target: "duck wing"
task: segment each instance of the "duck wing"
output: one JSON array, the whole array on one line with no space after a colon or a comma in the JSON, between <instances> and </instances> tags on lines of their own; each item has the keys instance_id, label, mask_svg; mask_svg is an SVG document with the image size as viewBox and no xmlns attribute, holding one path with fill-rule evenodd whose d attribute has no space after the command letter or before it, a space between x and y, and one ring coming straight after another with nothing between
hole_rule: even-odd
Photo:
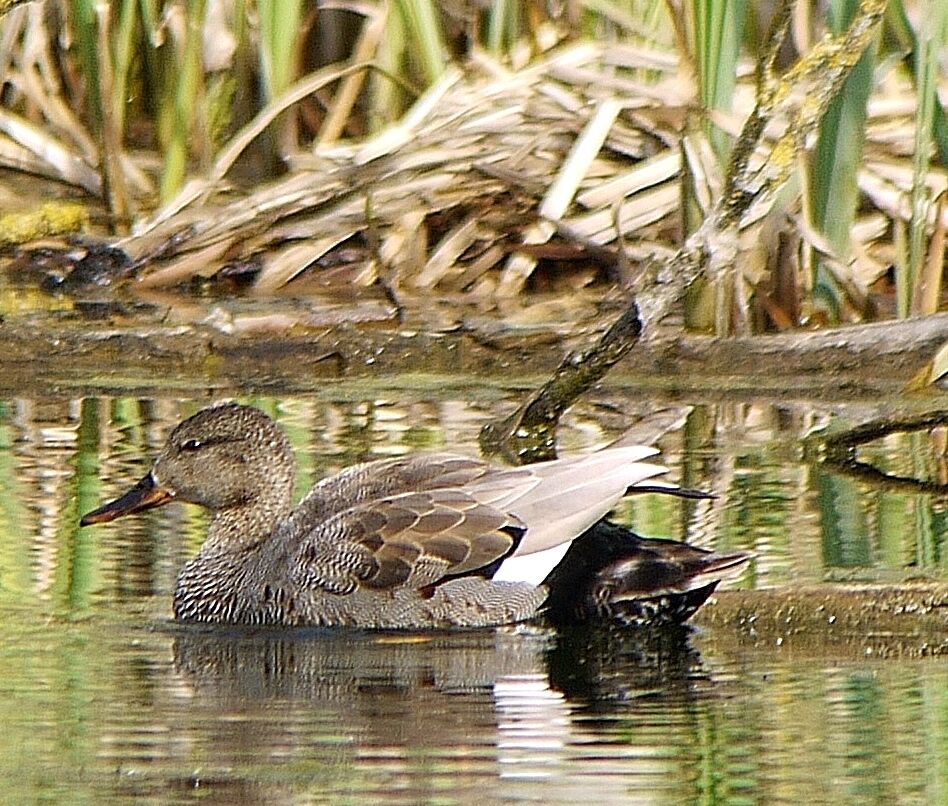
<instances>
[{"instance_id":1,"label":"duck wing","mask_svg":"<svg viewBox=\"0 0 948 806\"><path fill-rule=\"evenodd\" d=\"M421 589L449 577L461 576L487 568L511 553L519 542L525 530L524 524L515 516L483 503L461 489L449 488L399 494L364 502L334 515L311 530L296 543L292 567L296 583L307 588L317 587L333 593L348 594L360 589L389 590L404 586Z\"/></svg>"},{"instance_id":2,"label":"duck wing","mask_svg":"<svg viewBox=\"0 0 948 806\"><path fill-rule=\"evenodd\" d=\"M573 540L608 514L624 495L636 492L636 487L666 472L665 466L641 460L656 455L657 449L645 446L621 446L583 455L530 465L512 470L498 470L468 484L464 489L480 501L516 515L528 528L526 535L493 576L496 581L523 581L538 585L563 557ZM516 484L510 482L519 474L527 474L529 481L522 479ZM666 489L673 494L679 489L669 484ZM657 486L651 483L647 490L656 492Z\"/></svg>"},{"instance_id":3,"label":"duck wing","mask_svg":"<svg viewBox=\"0 0 948 806\"><path fill-rule=\"evenodd\" d=\"M318 482L302 500L291 518L302 527L319 522L368 501L405 493L452 487L460 487L487 474L493 468L482 460L448 453L421 453L408 456L382 459L350 466L341 471Z\"/></svg>"},{"instance_id":4,"label":"duck wing","mask_svg":"<svg viewBox=\"0 0 948 806\"><path fill-rule=\"evenodd\" d=\"M625 446L510 469L500 468L468 483L464 489L480 501L513 513L529 526L529 533L515 553L522 555L542 551L572 540L608 513L620 499L644 481L667 472L665 466L640 461L658 453L657 448L645 446Z\"/></svg>"},{"instance_id":5,"label":"duck wing","mask_svg":"<svg viewBox=\"0 0 948 806\"><path fill-rule=\"evenodd\" d=\"M447 578L479 572L498 581L540 583L566 552L571 541L607 514L627 492L667 470L661 465L640 461L657 453L655 447L624 446L517 468L494 467L480 460L449 454L427 454L356 465L319 483L301 503L287 525L287 542L295 547L295 564L304 583L347 594L358 587L384 589L405 585L422 588Z\"/></svg>"}]
</instances>

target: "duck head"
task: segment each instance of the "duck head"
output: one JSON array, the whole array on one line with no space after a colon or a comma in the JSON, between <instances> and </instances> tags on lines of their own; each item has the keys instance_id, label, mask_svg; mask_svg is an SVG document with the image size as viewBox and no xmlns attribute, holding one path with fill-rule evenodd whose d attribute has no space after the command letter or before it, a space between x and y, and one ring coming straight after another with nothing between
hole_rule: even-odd
<instances>
[{"instance_id":1,"label":"duck head","mask_svg":"<svg viewBox=\"0 0 948 806\"><path fill-rule=\"evenodd\" d=\"M205 409L179 424L172 432L149 473L124 495L85 515L79 523L83 526L111 521L119 517L153 508L177 500L201 505L215 512L215 520L226 517L247 537L270 529L289 513L295 476L295 461L286 436L268 416L256 408L235 404L223 404Z\"/></svg>"}]
</instances>

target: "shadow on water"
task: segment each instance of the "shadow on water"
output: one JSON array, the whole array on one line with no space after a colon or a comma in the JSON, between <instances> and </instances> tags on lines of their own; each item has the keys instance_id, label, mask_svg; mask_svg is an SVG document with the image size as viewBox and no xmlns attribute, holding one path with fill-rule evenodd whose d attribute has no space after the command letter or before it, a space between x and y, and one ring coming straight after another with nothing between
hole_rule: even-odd
<instances>
[{"instance_id":1,"label":"shadow on water","mask_svg":"<svg viewBox=\"0 0 948 806\"><path fill-rule=\"evenodd\" d=\"M667 697L679 700L709 695L713 690L707 670L703 668L700 654L692 645L693 628L686 626L669 626L664 628L631 630L620 626L605 624L592 627L566 627L559 630L546 654L546 664L551 686L574 702L592 710L611 708L620 703L632 702L641 697Z\"/></svg>"}]
</instances>

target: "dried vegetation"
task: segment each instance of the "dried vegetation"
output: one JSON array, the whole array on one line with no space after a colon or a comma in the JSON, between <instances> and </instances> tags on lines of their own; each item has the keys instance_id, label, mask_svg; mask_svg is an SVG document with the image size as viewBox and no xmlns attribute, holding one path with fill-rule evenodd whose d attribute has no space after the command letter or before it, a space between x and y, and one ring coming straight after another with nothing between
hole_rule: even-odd
<instances>
[{"instance_id":1,"label":"dried vegetation","mask_svg":"<svg viewBox=\"0 0 948 806\"><path fill-rule=\"evenodd\" d=\"M559 18L544 19L499 57L473 46L443 70L400 118L366 137L342 139L348 121L370 117L358 103L370 83L388 79L382 30L397 10L386 4L366 11L350 62L320 68L291 83L216 149L208 133L215 99L207 44L235 41L238 22L210 1L203 21L205 110L187 124L204 132L193 152L191 176L152 212L158 185L153 151L132 149L119 105L106 99L91 108L74 51L61 47L77 20L75 8L48 0L15 8L0 21L0 58L5 92L0 114L0 164L66 182L108 203L117 227L129 216L129 231L116 241L134 260L128 281L142 289L221 279L257 294L382 284L396 300L435 296L506 310L529 289L576 290L604 278L640 288L719 205L726 187L755 200L726 236L706 239L725 270L710 273L711 290L689 298L690 322L724 333L791 327L814 322L873 318L886 302L890 269L909 260L906 243L922 217L925 255L908 287L908 313L931 312L940 306L948 180L943 166L914 166L918 93L898 58L875 62L850 248L844 252L813 225L806 193L814 172L810 148L831 94L868 41L886 3L864 0L850 35L820 41L821 26L782 4L785 26L795 43L818 42L791 67L778 66L777 49L762 41L760 61L739 60L732 112L699 113L700 72L679 19L673 41L630 35L631 21L612 15L609 41L575 40ZM285 174L249 185L242 181L253 150L274 133ZM734 138L753 114L757 128L731 178L710 125ZM160 30L182 59L195 45L173 27L177 4L169 4ZM101 10L97 29L104 45L118 41L124 19ZM316 96L327 106L308 130L299 105ZM239 48L216 50L214 72L237 67ZM99 90L116 83L115 60L101 59ZM683 9L668 2L656 30ZM945 71L938 77L940 98L948 96Z\"/></svg>"}]
</instances>

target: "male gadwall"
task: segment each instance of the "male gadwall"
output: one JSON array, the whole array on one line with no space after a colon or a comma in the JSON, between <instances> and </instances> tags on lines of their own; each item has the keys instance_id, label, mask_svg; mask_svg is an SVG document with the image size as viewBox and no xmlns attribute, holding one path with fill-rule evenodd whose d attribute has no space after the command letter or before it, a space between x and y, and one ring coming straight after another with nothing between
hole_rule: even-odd
<instances>
[{"instance_id":1,"label":"male gadwall","mask_svg":"<svg viewBox=\"0 0 948 806\"><path fill-rule=\"evenodd\" d=\"M644 483L666 470L643 460L657 451L643 446L613 447L589 454L516 468L497 467L476 459L439 452L357 464L319 482L294 509L290 503L296 475L295 460L286 436L268 416L255 408L230 403L208 407L176 426L149 473L128 493L81 518L81 525L101 523L177 500L203 505L213 513L207 537L198 554L180 571L174 597L175 618L184 622L240 624L350 626L369 628L440 628L504 625L546 614L555 621L617 615L629 622L681 621L695 611L723 577L741 569L750 557L745 553L718 554L671 541L645 540L617 527L595 527L624 494L647 490L682 493L674 486Z\"/></svg>"}]
</instances>

